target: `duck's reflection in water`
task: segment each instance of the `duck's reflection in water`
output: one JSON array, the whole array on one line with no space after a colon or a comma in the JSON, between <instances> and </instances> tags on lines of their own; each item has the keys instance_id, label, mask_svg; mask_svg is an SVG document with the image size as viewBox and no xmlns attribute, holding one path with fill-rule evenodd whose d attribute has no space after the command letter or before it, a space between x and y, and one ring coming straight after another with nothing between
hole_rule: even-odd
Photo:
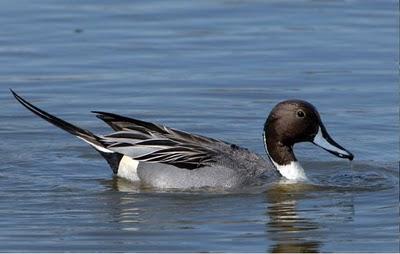
<instances>
[{"instance_id":1,"label":"duck's reflection in water","mask_svg":"<svg viewBox=\"0 0 400 254\"><path fill-rule=\"evenodd\" d=\"M340 224L345 225L354 221L354 205L353 194L342 188L331 186L326 186L306 184L277 184L272 186L267 190L265 195L268 205L267 215L269 219L266 230L270 239L275 242L267 252L283 252L287 253L302 252L320 252L324 242L330 241L332 232L330 230L339 231L343 230L336 227L331 228L331 225L335 225ZM339 233L344 235L351 234L348 230L353 227L346 226L342 228L347 231Z\"/></svg>"},{"instance_id":2,"label":"duck's reflection in water","mask_svg":"<svg viewBox=\"0 0 400 254\"><path fill-rule=\"evenodd\" d=\"M145 208L140 206L140 200L133 194L140 192L141 188L140 183L133 182L117 177L113 177L113 179L107 180L101 183L109 189L114 191L107 191L102 194L104 198L108 204L106 207L109 209L107 213L110 217L109 219L113 221L118 223L113 225L119 225L119 229L125 231L130 231L132 232L140 230L140 226L143 222L146 213Z\"/></svg>"},{"instance_id":3,"label":"duck's reflection in water","mask_svg":"<svg viewBox=\"0 0 400 254\"><path fill-rule=\"evenodd\" d=\"M267 252L293 253L312 252L319 252L320 242L314 240L310 240L311 236L308 232L317 231L319 227L318 223L312 221L304 217L301 217L297 211L296 204L298 199L301 199L302 193L307 192L307 187L303 185L298 185L278 184L267 190L266 195L268 206L267 214L269 218L269 222L267 224L267 231L270 239L275 242Z\"/></svg>"},{"instance_id":4,"label":"duck's reflection in water","mask_svg":"<svg viewBox=\"0 0 400 254\"><path fill-rule=\"evenodd\" d=\"M269 244L267 252L283 252L288 253L311 252L320 252L323 244L330 239L330 225L340 223L345 224L352 221L354 217L354 204L352 196L340 189L301 184L273 184L262 194L250 195L256 201L258 197L266 200L258 200L267 205L266 212L265 229ZM155 234L160 237L162 231L168 229L176 230L179 234L197 225L203 225L208 222L204 219L217 213L227 213L227 211L234 211L237 200L241 200L243 196L231 194L227 197L218 195L215 196L173 192L161 192L146 188L139 183L135 183L116 177L103 183L109 191L102 193L102 198L106 200L109 218L117 222L119 230L135 235L136 238L148 235ZM218 204L221 197L223 200L230 199L228 203ZM166 233L164 241L169 241ZM344 228L349 231L349 226ZM142 193L140 196L135 193ZM214 208L210 212L210 207Z\"/></svg>"},{"instance_id":5,"label":"duck's reflection in water","mask_svg":"<svg viewBox=\"0 0 400 254\"><path fill-rule=\"evenodd\" d=\"M113 178L109 180L103 182L103 184L115 191L122 192L126 192L135 193L142 192L143 188L144 188L141 184L140 182L134 182L115 176L113 176Z\"/></svg>"}]
</instances>

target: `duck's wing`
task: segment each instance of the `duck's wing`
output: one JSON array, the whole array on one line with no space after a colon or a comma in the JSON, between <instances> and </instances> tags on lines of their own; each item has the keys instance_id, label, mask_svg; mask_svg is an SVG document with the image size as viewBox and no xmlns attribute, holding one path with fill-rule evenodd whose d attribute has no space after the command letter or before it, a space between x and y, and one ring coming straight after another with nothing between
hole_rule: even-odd
<instances>
[{"instance_id":1,"label":"duck's wing","mask_svg":"<svg viewBox=\"0 0 400 254\"><path fill-rule=\"evenodd\" d=\"M107 123L110 127L116 131L136 131L148 135L160 137L166 137L164 138L180 141L198 144L211 145L209 146L225 144L231 145L223 141L199 135L190 133L183 131L167 127L168 126L161 125L127 117L111 113L104 112L98 111L91 111L97 114L96 116L100 119Z\"/></svg>"},{"instance_id":2,"label":"duck's wing","mask_svg":"<svg viewBox=\"0 0 400 254\"><path fill-rule=\"evenodd\" d=\"M231 145L222 141L170 128L165 126L126 117L110 113L96 111L98 117L111 126L116 132L102 137L102 143L106 145L106 149L126 155L136 160L140 161L169 164L180 168L193 169L202 167L210 164L216 161L218 155L224 150L231 149Z\"/></svg>"}]
</instances>

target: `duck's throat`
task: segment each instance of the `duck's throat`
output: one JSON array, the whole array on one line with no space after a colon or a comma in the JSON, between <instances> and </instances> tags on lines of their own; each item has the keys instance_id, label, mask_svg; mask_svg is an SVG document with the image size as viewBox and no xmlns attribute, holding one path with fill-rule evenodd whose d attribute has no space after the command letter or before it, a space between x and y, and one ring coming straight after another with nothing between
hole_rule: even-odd
<instances>
[{"instance_id":1,"label":"duck's throat","mask_svg":"<svg viewBox=\"0 0 400 254\"><path fill-rule=\"evenodd\" d=\"M281 142L272 140L268 140L264 132L264 137L265 149L268 156L271 161L282 176L287 179L292 180L301 180L299 181L307 180L307 178L303 168L297 160L294 154L292 145L286 145Z\"/></svg>"}]
</instances>

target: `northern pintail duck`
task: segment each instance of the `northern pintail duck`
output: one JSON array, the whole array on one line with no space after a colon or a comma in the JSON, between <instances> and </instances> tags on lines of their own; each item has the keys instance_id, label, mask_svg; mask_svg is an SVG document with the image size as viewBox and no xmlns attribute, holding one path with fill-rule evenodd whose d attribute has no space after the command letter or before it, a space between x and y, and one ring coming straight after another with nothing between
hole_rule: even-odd
<instances>
[{"instance_id":1,"label":"northern pintail duck","mask_svg":"<svg viewBox=\"0 0 400 254\"><path fill-rule=\"evenodd\" d=\"M265 149L268 156L268 160L246 149L224 141L182 131L161 125L130 118L111 113L92 111L115 131L111 134L100 136L71 124L46 112L31 104L11 90L16 99L26 108L45 120L85 141L98 151L107 161L114 173L121 177L134 181L140 181L144 184L159 188L192 188L209 187L228 188L240 186L258 178L263 175L270 177L281 177L295 181L307 180L306 174L294 155L293 146L300 142L310 142L341 158L353 159L353 155L333 140L329 135L321 120L319 113L313 105L305 101L299 100L288 100L280 102L273 108L264 125L263 138Z\"/></svg>"}]
</instances>

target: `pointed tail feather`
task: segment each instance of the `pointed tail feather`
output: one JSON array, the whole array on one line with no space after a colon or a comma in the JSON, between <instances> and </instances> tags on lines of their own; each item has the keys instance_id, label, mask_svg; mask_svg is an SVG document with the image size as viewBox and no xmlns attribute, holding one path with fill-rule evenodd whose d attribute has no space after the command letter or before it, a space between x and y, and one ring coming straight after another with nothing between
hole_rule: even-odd
<instances>
[{"instance_id":1,"label":"pointed tail feather","mask_svg":"<svg viewBox=\"0 0 400 254\"><path fill-rule=\"evenodd\" d=\"M76 126L69 123L44 111L35 106L28 102L12 90L10 89L15 98L26 108L38 116L56 126L80 138L93 145L99 146L104 148L100 142L98 137L94 134L89 131Z\"/></svg>"},{"instance_id":2,"label":"pointed tail feather","mask_svg":"<svg viewBox=\"0 0 400 254\"><path fill-rule=\"evenodd\" d=\"M102 143L100 138L91 132L76 126L65 121L38 108L27 101L20 96L11 89L10 90L11 92L16 99L26 108L38 116L52 124L66 131L84 141L88 143L96 149L107 161L116 174L118 170L118 165L123 155L114 152L104 147L103 143Z\"/></svg>"}]
</instances>

